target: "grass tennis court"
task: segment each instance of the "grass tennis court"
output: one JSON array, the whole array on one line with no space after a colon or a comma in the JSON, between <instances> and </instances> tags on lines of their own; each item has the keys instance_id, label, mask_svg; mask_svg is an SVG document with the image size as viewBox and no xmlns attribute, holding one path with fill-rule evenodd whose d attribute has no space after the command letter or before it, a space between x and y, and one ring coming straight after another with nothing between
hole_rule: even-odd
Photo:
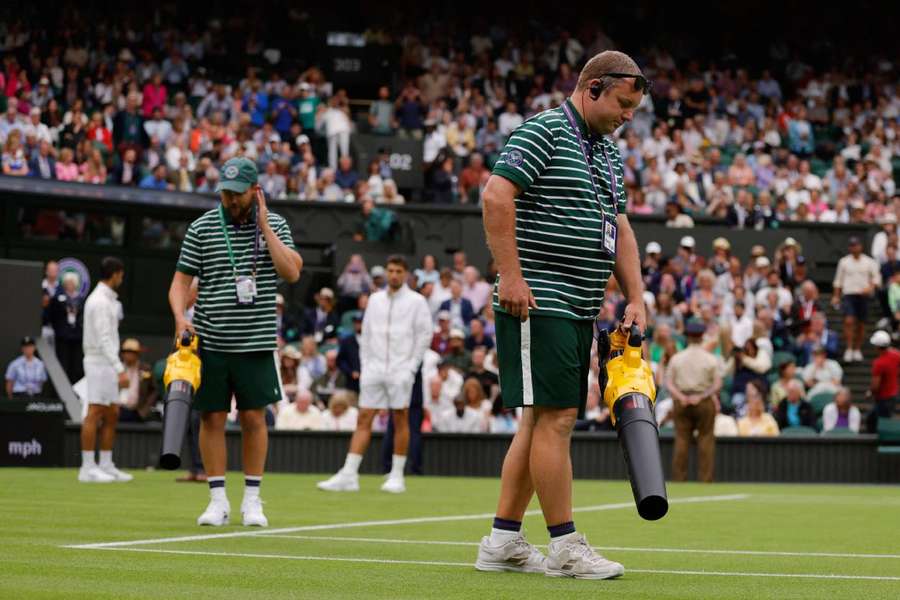
<instances>
[{"instance_id":1,"label":"grass tennis court","mask_svg":"<svg viewBox=\"0 0 900 600\"><path fill-rule=\"evenodd\" d=\"M380 477L362 477L359 494L328 494L314 489L319 476L267 474L262 493L271 527L262 530L233 525L222 528L201 528L193 525L209 496L205 485L176 484L172 473L138 472L129 484L86 485L77 483L75 469L0 470L0 565L0 598L539 598L715 598L891 599L900 597L900 494L898 487L853 486L724 484L669 484L670 512L663 520L651 524L637 517L627 481L575 481L576 525L603 554L626 565L626 576L612 581L559 580L538 575L479 573L472 568L480 538L488 532L498 485L496 480L459 478L407 478L408 492L397 497L379 492ZM233 521L238 521L243 482L239 474L232 473L227 480ZM545 545L548 537L539 513L526 517L525 530L531 542Z\"/></svg>"}]
</instances>

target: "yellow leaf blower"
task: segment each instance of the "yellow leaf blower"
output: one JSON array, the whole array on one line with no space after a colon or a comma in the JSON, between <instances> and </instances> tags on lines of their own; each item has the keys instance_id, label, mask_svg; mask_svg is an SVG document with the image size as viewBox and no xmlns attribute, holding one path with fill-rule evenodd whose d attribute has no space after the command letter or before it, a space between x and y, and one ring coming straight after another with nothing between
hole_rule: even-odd
<instances>
[{"instance_id":1,"label":"yellow leaf blower","mask_svg":"<svg viewBox=\"0 0 900 600\"><path fill-rule=\"evenodd\" d=\"M181 465L181 452L190 417L190 412L194 394L199 387L201 379L201 363L198 353L198 338L189 331L184 331L176 342L176 349L167 359L164 380L166 390L162 445L159 462L162 469L175 470Z\"/></svg>"},{"instance_id":2,"label":"yellow leaf blower","mask_svg":"<svg viewBox=\"0 0 900 600\"><path fill-rule=\"evenodd\" d=\"M668 504L658 438L658 430L653 408L656 396L656 390L650 365L642 358L642 336L638 327L633 326L629 335L617 329L611 334L602 330L598 337L598 355L600 362L600 382L604 400L607 405L622 448L637 509L641 517L647 520L658 520L667 513Z\"/></svg>"}]
</instances>

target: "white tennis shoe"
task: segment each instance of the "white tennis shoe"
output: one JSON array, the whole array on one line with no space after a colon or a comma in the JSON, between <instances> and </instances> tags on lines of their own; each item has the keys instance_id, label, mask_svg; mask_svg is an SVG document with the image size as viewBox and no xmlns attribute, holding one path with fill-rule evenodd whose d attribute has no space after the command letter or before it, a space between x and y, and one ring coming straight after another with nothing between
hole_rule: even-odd
<instances>
[{"instance_id":1,"label":"white tennis shoe","mask_svg":"<svg viewBox=\"0 0 900 600\"><path fill-rule=\"evenodd\" d=\"M606 559L591 547L583 534L575 533L557 542L551 541L548 553L546 575L553 577L571 577L579 579L605 579L618 577L624 574L625 570L621 564Z\"/></svg>"},{"instance_id":2,"label":"white tennis shoe","mask_svg":"<svg viewBox=\"0 0 900 600\"><path fill-rule=\"evenodd\" d=\"M211 499L209 504L206 509L197 520L197 524L201 526L213 526L217 527L227 525L229 521L230 505L227 500L223 501L221 500Z\"/></svg>"},{"instance_id":3,"label":"white tennis shoe","mask_svg":"<svg viewBox=\"0 0 900 600\"><path fill-rule=\"evenodd\" d=\"M478 571L502 572L544 573L546 568L546 557L523 537L520 533L508 541L498 546L491 545L489 536L483 537L479 546L478 554L475 566Z\"/></svg>"},{"instance_id":4,"label":"white tennis shoe","mask_svg":"<svg viewBox=\"0 0 900 600\"><path fill-rule=\"evenodd\" d=\"M268 521L263 512L261 499L258 497L245 498L242 503L241 508L242 520L244 526L249 526L268 527Z\"/></svg>"},{"instance_id":5,"label":"white tennis shoe","mask_svg":"<svg viewBox=\"0 0 900 600\"><path fill-rule=\"evenodd\" d=\"M114 465L109 465L107 466L100 466L99 469L105 473L113 477L115 482L128 482L133 480L133 476L116 468Z\"/></svg>"},{"instance_id":6,"label":"white tennis shoe","mask_svg":"<svg viewBox=\"0 0 900 600\"><path fill-rule=\"evenodd\" d=\"M105 472L95 465L96 466L80 467L78 475L78 481L88 483L109 483L115 481L115 477Z\"/></svg>"},{"instance_id":7,"label":"white tennis shoe","mask_svg":"<svg viewBox=\"0 0 900 600\"><path fill-rule=\"evenodd\" d=\"M348 474L340 471L327 480L318 483L317 486L320 490L336 492L354 492L359 491L359 479L357 474Z\"/></svg>"}]
</instances>

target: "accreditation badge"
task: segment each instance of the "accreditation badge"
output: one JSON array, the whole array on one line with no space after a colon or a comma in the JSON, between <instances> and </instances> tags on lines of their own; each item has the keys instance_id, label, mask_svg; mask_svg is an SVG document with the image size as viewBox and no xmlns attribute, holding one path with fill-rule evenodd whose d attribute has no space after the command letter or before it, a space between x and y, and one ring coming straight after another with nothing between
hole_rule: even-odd
<instances>
[{"instance_id":1,"label":"accreditation badge","mask_svg":"<svg viewBox=\"0 0 900 600\"><path fill-rule=\"evenodd\" d=\"M604 250L615 257L616 252L617 236L617 226L615 222L608 218L604 218L603 244Z\"/></svg>"},{"instance_id":2,"label":"accreditation badge","mask_svg":"<svg viewBox=\"0 0 900 600\"><path fill-rule=\"evenodd\" d=\"M254 303L256 292L256 286L255 279L250 276L236 276L236 287L237 303L240 305L249 305Z\"/></svg>"}]
</instances>

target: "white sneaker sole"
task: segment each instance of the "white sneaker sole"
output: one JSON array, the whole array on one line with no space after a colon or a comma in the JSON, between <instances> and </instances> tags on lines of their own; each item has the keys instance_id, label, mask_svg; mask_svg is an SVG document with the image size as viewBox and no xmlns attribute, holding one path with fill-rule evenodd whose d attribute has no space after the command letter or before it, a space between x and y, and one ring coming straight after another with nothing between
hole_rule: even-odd
<instances>
[{"instance_id":1,"label":"white sneaker sole","mask_svg":"<svg viewBox=\"0 0 900 600\"><path fill-rule=\"evenodd\" d=\"M544 569L516 565L506 562L495 562L478 559L475 564L476 570L484 572L505 572L528 573L545 573Z\"/></svg>"},{"instance_id":2,"label":"white sneaker sole","mask_svg":"<svg viewBox=\"0 0 900 600\"><path fill-rule=\"evenodd\" d=\"M612 571L604 573L575 573L551 569L547 569L544 574L549 577L566 577L578 579L600 580L617 578L624 575L624 569Z\"/></svg>"},{"instance_id":3,"label":"white sneaker sole","mask_svg":"<svg viewBox=\"0 0 900 600\"><path fill-rule=\"evenodd\" d=\"M354 485L339 485L341 486L326 485L324 481L317 484L317 488L323 491L334 492L359 492L359 487L358 483Z\"/></svg>"},{"instance_id":4,"label":"white sneaker sole","mask_svg":"<svg viewBox=\"0 0 900 600\"><path fill-rule=\"evenodd\" d=\"M399 488L393 487L382 486L381 491L389 493L399 494L407 492L405 486Z\"/></svg>"},{"instance_id":5,"label":"white sneaker sole","mask_svg":"<svg viewBox=\"0 0 900 600\"><path fill-rule=\"evenodd\" d=\"M243 526L252 527L268 527L268 521L264 516L261 520L248 520L242 517L242 522Z\"/></svg>"},{"instance_id":6,"label":"white sneaker sole","mask_svg":"<svg viewBox=\"0 0 900 600\"><path fill-rule=\"evenodd\" d=\"M198 519L197 524L200 526L206 526L217 527L224 526L229 524L229 518L227 514L221 522L215 522L211 520L204 520L201 518Z\"/></svg>"},{"instance_id":7,"label":"white sneaker sole","mask_svg":"<svg viewBox=\"0 0 900 600\"><path fill-rule=\"evenodd\" d=\"M103 484L112 483L116 481L115 479L101 479L88 476L84 476L79 475L78 481L84 483L96 483Z\"/></svg>"}]
</instances>

